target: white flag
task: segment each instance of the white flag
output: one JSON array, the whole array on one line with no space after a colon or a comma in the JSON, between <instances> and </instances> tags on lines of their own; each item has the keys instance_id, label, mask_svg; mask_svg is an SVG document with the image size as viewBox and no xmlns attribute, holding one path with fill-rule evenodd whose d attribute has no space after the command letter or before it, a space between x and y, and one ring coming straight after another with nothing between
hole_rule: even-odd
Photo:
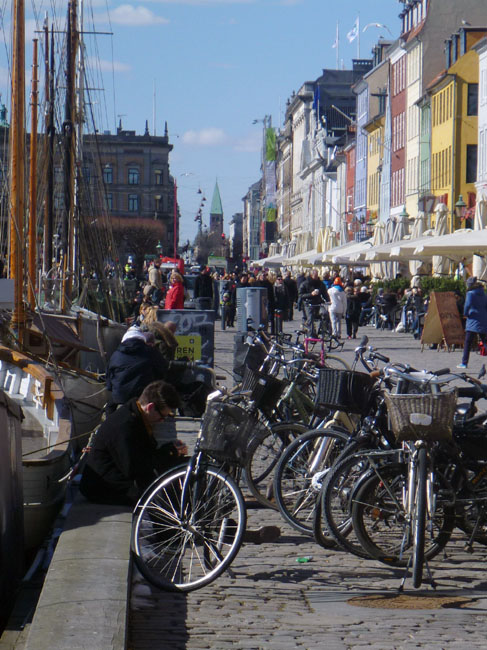
<instances>
[{"instance_id":1,"label":"white flag","mask_svg":"<svg viewBox=\"0 0 487 650\"><path fill-rule=\"evenodd\" d=\"M347 34L347 38L351 44L352 41L353 42L358 35L359 31L359 19L358 16L352 28Z\"/></svg>"},{"instance_id":2,"label":"white flag","mask_svg":"<svg viewBox=\"0 0 487 650\"><path fill-rule=\"evenodd\" d=\"M332 45L332 48L337 48L338 46L338 39L337 37Z\"/></svg>"}]
</instances>

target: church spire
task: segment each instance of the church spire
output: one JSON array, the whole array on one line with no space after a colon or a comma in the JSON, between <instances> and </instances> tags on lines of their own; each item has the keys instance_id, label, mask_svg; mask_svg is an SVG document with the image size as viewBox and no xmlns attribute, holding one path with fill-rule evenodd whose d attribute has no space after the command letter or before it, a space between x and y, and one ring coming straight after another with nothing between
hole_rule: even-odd
<instances>
[{"instance_id":1,"label":"church spire","mask_svg":"<svg viewBox=\"0 0 487 650\"><path fill-rule=\"evenodd\" d=\"M218 183L216 179L212 200L210 211L210 232L214 232L220 235L223 233L223 212L221 198Z\"/></svg>"}]
</instances>

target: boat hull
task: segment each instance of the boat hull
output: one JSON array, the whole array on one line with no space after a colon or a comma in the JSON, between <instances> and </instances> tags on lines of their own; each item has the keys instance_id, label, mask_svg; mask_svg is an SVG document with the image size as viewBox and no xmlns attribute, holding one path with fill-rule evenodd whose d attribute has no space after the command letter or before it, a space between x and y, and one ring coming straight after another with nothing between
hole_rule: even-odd
<instances>
[{"instance_id":1,"label":"boat hull","mask_svg":"<svg viewBox=\"0 0 487 650\"><path fill-rule=\"evenodd\" d=\"M23 552L22 554L24 531L23 514L22 477L21 448L21 411L6 395L0 390L0 630L4 627L13 601L12 595L17 591L23 571Z\"/></svg>"}]
</instances>

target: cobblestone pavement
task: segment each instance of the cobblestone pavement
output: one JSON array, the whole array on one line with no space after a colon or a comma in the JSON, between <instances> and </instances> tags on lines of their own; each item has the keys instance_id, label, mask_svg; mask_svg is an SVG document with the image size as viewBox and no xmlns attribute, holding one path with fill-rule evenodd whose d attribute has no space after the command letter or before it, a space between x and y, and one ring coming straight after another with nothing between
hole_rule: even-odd
<instances>
[{"instance_id":1,"label":"cobblestone pavement","mask_svg":"<svg viewBox=\"0 0 487 650\"><path fill-rule=\"evenodd\" d=\"M231 567L232 574L227 573L206 588L187 594L164 593L148 585L135 570L130 599L129 646L132 650L159 649L273 649L316 648L345 649L374 648L385 650L424 648L430 650L486 647L485 632L487 604L487 583L485 571L487 547L475 546L471 556L464 549L464 540L458 536L447 546L446 553L431 561L430 567L437 585L436 593L427 585L420 591L413 590L410 579L406 582L404 603L397 603L396 596L402 573L372 561L362 560L337 551L326 551L288 527L276 511L249 509L249 528L272 523L280 526L283 534L276 543L259 545L244 544ZM385 354L419 368L455 367L460 360L461 352L421 351L420 343L408 335L383 332L368 327L359 332L368 334L371 343ZM216 324L216 361L219 366L230 367L234 346L234 329L221 332ZM365 607L363 598L372 594L384 597L378 608ZM472 353L469 372L477 373L482 364L483 358ZM351 362L355 341L346 341L342 355ZM310 563L297 563L297 557L312 556ZM451 601L458 597L466 599L462 608ZM180 437L189 440L192 434L181 431ZM287 323L286 328L291 331L295 323ZM444 606L440 608L436 598L441 598ZM351 598L360 601L352 605Z\"/></svg>"}]
</instances>

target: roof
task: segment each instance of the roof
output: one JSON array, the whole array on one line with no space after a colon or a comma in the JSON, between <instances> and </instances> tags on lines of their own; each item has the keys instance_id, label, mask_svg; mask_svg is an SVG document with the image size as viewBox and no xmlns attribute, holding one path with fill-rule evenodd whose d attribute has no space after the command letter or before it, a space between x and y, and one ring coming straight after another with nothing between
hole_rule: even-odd
<instances>
[{"instance_id":1,"label":"roof","mask_svg":"<svg viewBox=\"0 0 487 650\"><path fill-rule=\"evenodd\" d=\"M216 180L210 211L210 215L223 215L223 212L221 200L218 184Z\"/></svg>"}]
</instances>

